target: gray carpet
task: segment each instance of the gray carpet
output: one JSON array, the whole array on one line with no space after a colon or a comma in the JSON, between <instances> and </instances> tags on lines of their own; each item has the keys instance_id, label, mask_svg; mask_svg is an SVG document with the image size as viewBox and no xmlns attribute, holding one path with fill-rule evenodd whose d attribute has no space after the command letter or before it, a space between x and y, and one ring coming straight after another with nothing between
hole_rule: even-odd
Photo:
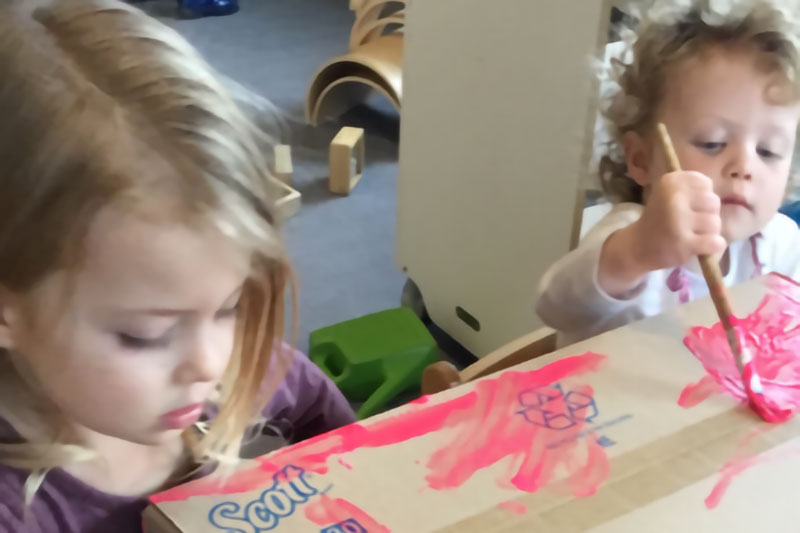
<instances>
[{"instance_id":1,"label":"gray carpet","mask_svg":"<svg viewBox=\"0 0 800 533\"><path fill-rule=\"evenodd\" d=\"M291 135L295 167L294 186L303 193L303 206L298 214L287 223L284 233L299 276L299 348L306 350L309 331L341 321L399 305L404 276L394 265L398 118L388 103L379 99L353 111L339 121L314 128L305 126L302 119L305 94L312 76L327 59L346 50L353 17L346 0L241 0L241 11L233 16L190 20L176 20L174 0L148 0L137 5L177 29L202 52L215 68L269 99L295 120ZM367 164L363 180L348 198L333 197L327 191L327 158L328 144L342 125L363 126L367 132L366 144Z\"/></svg>"}]
</instances>

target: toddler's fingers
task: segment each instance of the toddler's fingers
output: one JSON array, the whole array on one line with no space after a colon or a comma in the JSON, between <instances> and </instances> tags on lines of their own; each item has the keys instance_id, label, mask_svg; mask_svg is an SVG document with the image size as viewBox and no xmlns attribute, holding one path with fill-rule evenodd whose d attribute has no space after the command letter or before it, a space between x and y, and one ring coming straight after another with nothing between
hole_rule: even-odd
<instances>
[{"instance_id":1,"label":"toddler's fingers","mask_svg":"<svg viewBox=\"0 0 800 533\"><path fill-rule=\"evenodd\" d=\"M690 203L690 207L694 212L703 213L719 214L721 207L721 201L718 195L711 191L704 191L704 192L693 194Z\"/></svg>"},{"instance_id":2,"label":"toddler's fingers","mask_svg":"<svg viewBox=\"0 0 800 533\"><path fill-rule=\"evenodd\" d=\"M708 213L702 213L694 215L692 222L692 231L697 235L719 235L721 231L721 218L718 214Z\"/></svg>"},{"instance_id":3,"label":"toddler's fingers","mask_svg":"<svg viewBox=\"0 0 800 533\"><path fill-rule=\"evenodd\" d=\"M720 234L705 234L696 236L691 247L692 251L692 255L714 255L723 253L728 245L725 240Z\"/></svg>"},{"instance_id":4,"label":"toddler's fingers","mask_svg":"<svg viewBox=\"0 0 800 533\"><path fill-rule=\"evenodd\" d=\"M686 171L682 173L684 182L684 183L695 191L700 192L713 191L713 180L704 174L694 171Z\"/></svg>"}]
</instances>

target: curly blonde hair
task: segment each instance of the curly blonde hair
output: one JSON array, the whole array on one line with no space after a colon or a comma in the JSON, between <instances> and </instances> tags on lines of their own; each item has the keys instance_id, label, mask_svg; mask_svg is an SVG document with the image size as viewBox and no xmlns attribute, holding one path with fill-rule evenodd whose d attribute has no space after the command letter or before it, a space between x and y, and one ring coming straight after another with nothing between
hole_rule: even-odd
<instances>
[{"instance_id":1,"label":"curly blonde hair","mask_svg":"<svg viewBox=\"0 0 800 533\"><path fill-rule=\"evenodd\" d=\"M81 264L84 237L98 210L111 204L137 210L167 193L180 200L177 215L193 227L214 227L235 242L251 260L251 271L241 297L233 353L219 389L219 414L198 438L189 430L185 435L196 460L236 460L246 427L257 418L271 391L265 380L275 387L289 363L277 364L279 340L283 335L285 291L291 284L292 272L278 231L272 203L277 197L264 149L274 142L245 115L230 91L196 51L176 32L137 9L117 0L58 0L34 10L28 1L5 0L0 8L0 208L0 288L23 295L45 277L58 270L70 271ZM25 440L18 444L0 444L0 462L32 471L25 500L29 500L47 470L87 459L88 454L69 438L57 407L41 395L14 354L0 350L0 413Z\"/></svg>"},{"instance_id":2,"label":"curly blonde hair","mask_svg":"<svg viewBox=\"0 0 800 533\"><path fill-rule=\"evenodd\" d=\"M638 21L633 28L620 29L622 42L617 54L601 70L601 84L605 87L601 95L601 125L598 130L602 144L598 173L602 189L609 200L643 203L643 188L628 176L622 144L623 135L631 131L642 133L654 125L654 114L663 97L663 89L668 75L677 64L715 45L739 45L752 46L761 51L777 71L782 72L793 87L795 96L800 93L800 0L640 0L631 2L626 11Z\"/></svg>"}]
</instances>

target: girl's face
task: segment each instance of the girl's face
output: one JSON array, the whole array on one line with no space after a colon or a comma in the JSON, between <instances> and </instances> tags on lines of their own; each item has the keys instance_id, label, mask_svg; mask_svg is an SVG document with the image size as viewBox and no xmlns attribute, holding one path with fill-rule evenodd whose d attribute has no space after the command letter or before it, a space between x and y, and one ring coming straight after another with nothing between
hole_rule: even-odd
<instances>
[{"instance_id":1,"label":"girl's face","mask_svg":"<svg viewBox=\"0 0 800 533\"><path fill-rule=\"evenodd\" d=\"M10 332L12 346L47 395L82 433L87 431L142 444L162 444L196 421L200 404L207 400L223 375L232 352L237 301L247 273L246 257L219 233L194 231L176 222L151 222L110 208L99 213L91 226L85 245L85 260L78 273L53 273L25 298L35 311L32 321L25 321L19 307L12 304L4 306L4 318Z\"/></svg>"},{"instance_id":2,"label":"girl's face","mask_svg":"<svg viewBox=\"0 0 800 533\"><path fill-rule=\"evenodd\" d=\"M759 232L776 213L783 200L792 160L800 110L798 104L778 105L769 95L782 88L779 76L760 67L758 52L741 49L726 50L719 48L687 61L673 69L657 119L667 126L683 169L701 172L713 180L715 191L722 201L722 236L730 242L747 238ZM633 138L625 139L630 175L646 189L667 172L665 158L655 136L645 141Z\"/></svg>"}]
</instances>

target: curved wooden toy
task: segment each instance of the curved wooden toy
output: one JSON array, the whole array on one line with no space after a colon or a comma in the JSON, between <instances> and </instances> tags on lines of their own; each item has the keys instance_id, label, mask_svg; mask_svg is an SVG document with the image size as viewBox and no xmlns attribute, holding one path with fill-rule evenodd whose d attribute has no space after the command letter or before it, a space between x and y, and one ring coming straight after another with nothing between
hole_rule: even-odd
<instances>
[{"instance_id":1,"label":"curved wooden toy","mask_svg":"<svg viewBox=\"0 0 800 533\"><path fill-rule=\"evenodd\" d=\"M397 5L398 9L389 13L388 16L393 16L402 11L406 8L406 0L350 0L349 9L355 13L356 20L352 28L355 28L364 21L376 20L380 18L385 8L390 5Z\"/></svg>"},{"instance_id":2,"label":"curved wooden toy","mask_svg":"<svg viewBox=\"0 0 800 533\"><path fill-rule=\"evenodd\" d=\"M331 60L318 71L309 89L306 100L306 121L315 126L323 117L341 113L364 101L372 90L382 93L398 111L402 98L402 73L403 39L401 34L390 34L367 43L355 50Z\"/></svg>"},{"instance_id":3,"label":"curved wooden toy","mask_svg":"<svg viewBox=\"0 0 800 533\"><path fill-rule=\"evenodd\" d=\"M371 92L376 91L384 95L399 112L402 96L403 35L406 2L394 0L350 0L350 9L355 12L356 19L351 29L348 52L330 60L318 70L311 83L306 98L306 121L314 126L325 116L340 114L365 100ZM397 5L397 9L384 15L386 5Z\"/></svg>"},{"instance_id":4,"label":"curved wooden toy","mask_svg":"<svg viewBox=\"0 0 800 533\"><path fill-rule=\"evenodd\" d=\"M556 350L556 332L550 328L542 327L508 343L486 355L460 372L450 363L446 361L439 361L428 366L423 372L421 385L423 394L434 394L480 378L550 353Z\"/></svg>"},{"instance_id":5,"label":"curved wooden toy","mask_svg":"<svg viewBox=\"0 0 800 533\"><path fill-rule=\"evenodd\" d=\"M355 50L360 46L376 39L383 35L384 30L391 25L399 26L389 34L403 33L403 25L405 21L405 17L403 11L386 17L371 21L363 21L352 29L350 40L350 49Z\"/></svg>"},{"instance_id":6,"label":"curved wooden toy","mask_svg":"<svg viewBox=\"0 0 800 533\"><path fill-rule=\"evenodd\" d=\"M387 27L391 25L398 26L388 33L402 32L405 24L405 2L378 0L368 0L354 8L351 1L351 10L356 11L356 20L351 28L350 41L350 51L362 45L383 35ZM396 4L400 7L395 11L382 16L385 8L391 4Z\"/></svg>"}]
</instances>

